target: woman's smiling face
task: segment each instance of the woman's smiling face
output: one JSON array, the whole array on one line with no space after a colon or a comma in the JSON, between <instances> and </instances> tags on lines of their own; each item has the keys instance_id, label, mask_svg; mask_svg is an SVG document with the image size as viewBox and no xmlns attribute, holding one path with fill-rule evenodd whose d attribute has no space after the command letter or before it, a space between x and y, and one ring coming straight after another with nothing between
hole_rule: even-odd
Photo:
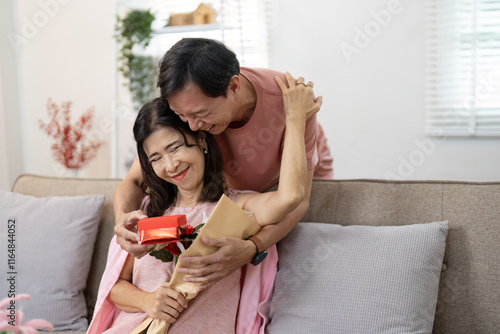
<instances>
[{"instance_id":1,"label":"woman's smiling face","mask_svg":"<svg viewBox=\"0 0 500 334\"><path fill-rule=\"evenodd\" d=\"M162 179L178 187L180 196L199 196L203 188L204 173L205 165L205 157L202 148L206 147L205 141L198 143L191 135L186 135L187 143L180 133L172 128L163 126L159 128L146 138L143 143L143 147L156 175Z\"/></svg>"}]
</instances>

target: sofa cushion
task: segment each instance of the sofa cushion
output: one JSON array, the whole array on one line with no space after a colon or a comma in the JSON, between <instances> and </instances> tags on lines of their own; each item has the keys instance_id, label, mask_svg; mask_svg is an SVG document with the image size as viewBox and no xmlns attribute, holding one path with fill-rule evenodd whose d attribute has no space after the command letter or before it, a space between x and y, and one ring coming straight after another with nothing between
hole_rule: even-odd
<instances>
[{"instance_id":1,"label":"sofa cushion","mask_svg":"<svg viewBox=\"0 0 500 334\"><path fill-rule=\"evenodd\" d=\"M270 309L270 322L267 328L267 333L365 333L388 332L396 333L413 332L431 333L435 313L440 275L448 226L447 222L399 226L342 226L333 224L301 223L279 243L279 269L275 284L275 289Z\"/></svg>"},{"instance_id":2,"label":"sofa cushion","mask_svg":"<svg viewBox=\"0 0 500 334\"><path fill-rule=\"evenodd\" d=\"M86 330L88 324L87 317L87 306L83 292L85 288L104 199L104 195L96 195L53 197L38 198L4 191L0 191L0 215L5 227L9 223L10 227L0 231L1 245L12 245L14 256L9 264L5 256L1 257L0 262L2 268L9 266L8 276L12 278L12 282L2 279L0 283L0 292L27 293L33 297L29 300L21 302L15 307L23 309L26 319L41 318L51 322L56 330Z\"/></svg>"}]
</instances>

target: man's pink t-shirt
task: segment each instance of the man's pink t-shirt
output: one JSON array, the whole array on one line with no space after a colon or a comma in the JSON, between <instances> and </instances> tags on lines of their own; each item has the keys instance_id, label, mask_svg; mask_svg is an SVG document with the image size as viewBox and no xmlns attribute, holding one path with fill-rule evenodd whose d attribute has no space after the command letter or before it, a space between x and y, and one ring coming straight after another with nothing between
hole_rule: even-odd
<instances>
[{"instance_id":1,"label":"man's pink t-shirt","mask_svg":"<svg viewBox=\"0 0 500 334\"><path fill-rule=\"evenodd\" d=\"M285 116L282 92L275 80L275 76L279 76L286 82L282 73L267 69L259 69L242 67L240 73L253 85L257 98L255 110L251 118L244 126L237 128L227 128L223 133L215 136L224 160L225 177L230 187L243 190L263 191L277 182L279 177L285 130ZM314 178L333 178L332 158L326 142L326 138L314 115L306 122L305 143L308 170L315 168Z\"/></svg>"}]
</instances>

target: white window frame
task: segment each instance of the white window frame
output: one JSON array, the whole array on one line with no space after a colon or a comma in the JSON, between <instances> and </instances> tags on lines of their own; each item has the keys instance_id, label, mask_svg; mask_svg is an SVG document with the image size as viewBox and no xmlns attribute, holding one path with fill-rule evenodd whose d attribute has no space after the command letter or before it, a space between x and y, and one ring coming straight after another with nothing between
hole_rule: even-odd
<instances>
[{"instance_id":1,"label":"white window frame","mask_svg":"<svg viewBox=\"0 0 500 334\"><path fill-rule=\"evenodd\" d=\"M452 0L425 0L425 105L425 131L428 135L471 137L500 137L500 1L486 0L472 0L468 1Z\"/></svg>"}]
</instances>

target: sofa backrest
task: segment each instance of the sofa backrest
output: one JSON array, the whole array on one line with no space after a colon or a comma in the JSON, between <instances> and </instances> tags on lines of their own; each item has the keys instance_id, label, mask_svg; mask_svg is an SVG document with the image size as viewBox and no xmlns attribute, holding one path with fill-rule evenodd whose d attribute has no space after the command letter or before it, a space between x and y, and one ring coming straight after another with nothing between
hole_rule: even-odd
<instances>
[{"instance_id":1,"label":"sofa backrest","mask_svg":"<svg viewBox=\"0 0 500 334\"><path fill-rule=\"evenodd\" d=\"M303 222L314 222L333 223L343 225L400 225L449 220L449 227L443 269L441 276L437 307L433 333L498 333L500 326L500 182L413 181L357 180L315 180L312 189L310 208Z\"/></svg>"},{"instance_id":2,"label":"sofa backrest","mask_svg":"<svg viewBox=\"0 0 500 334\"><path fill-rule=\"evenodd\" d=\"M309 210L302 221L329 223L344 225L400 225L449 220L449 229L443 269L441 279L433 333L496 333L500 325L500 182L409 181L361 180L314 180ZM120 179L68 179L30 175L21 175L15 183L13 191L38 197L47 196L102 194L106 196L86 291L86 295L90 318L93 313L99 282L105 266L107 250L113 234L114 220L112 198Z\"/></svg>"}]
</instances>

